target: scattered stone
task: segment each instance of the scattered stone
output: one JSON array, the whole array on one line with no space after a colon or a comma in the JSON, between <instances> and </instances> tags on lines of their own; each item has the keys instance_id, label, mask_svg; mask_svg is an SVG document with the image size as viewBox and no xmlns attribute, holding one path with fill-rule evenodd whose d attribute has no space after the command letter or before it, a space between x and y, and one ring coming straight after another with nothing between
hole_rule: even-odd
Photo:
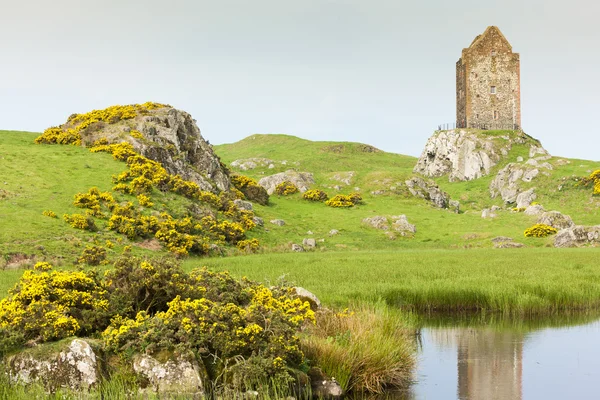
<instances>
[{"instance_id":1,"label":"scattered stone","mask_svg":"<svg viewBox=\"0 0 600 400\"><path fill-rule=\"evenodd\" d=\"M284 226L286 224L284 220L278 219L273 219L275 220L271 220L270 222L275 225L280 226Z\"/></svg>"},{"instance_id":2,"label":"scattered stone","mask_svg":"<svg viewBox=\"0 0 600 400\"><path fill-rule=\"evenodd\" d=\"M260 226L264 226L264 220L262 218L255 216L253 217L253 221L256 225Z\"/></svg>"},{"instance_id":3,"label":"scattered stone","mask_svg":"<svg viewBox=\"0 0 600 400\"><path fill-rule=\"evenodd\" d=\"M340 232L338 230L334 229L333 229L329 231L329 235L332 236L336 235Z\"/></svg>"},{"instance_id":4,"label":"scattered stone","mask_svg":"<svg viewBox=\"0 0 600 400\"><path fill-rule=\"evenodd\" d=\"M449 200L449 209L454 212L457 213L461 212L460 211L460 202L456 200Z\"/></svg>"},{"instance_id":5,"label":"scattered stone","mask_svg":"<svg viewBox=\"0 0 600 400\"><path fill-rule=\"evenodd\" d=\"M380 195L382 195L386 193L386 191L384 190L375 190L377 191L372 191L371 194L375 196Z\"/></svg>"},{"instance_id":6,"label":"scattered stone","mask_svg":"<svg viewBox=\"0 0 600 400\"><path fill-rule=\"evenodd\" d=\"M448 208L450 199L449 195L441 190L437 184L431 180L427 181L419 177L414 177L404 182L413 196L422 198L431 202L435 206L439 208Z\"/></svg>"},{"instance_id":7,"label":"scattered stone","mask_svg":"<svg viewBox=\"0 0 600 400\"><path fill-rule=\"evenodd\" d=\"M185 357L181 356L170 359L165 362L161 362L149 355L145 354L141 355L135 355L133 361L133 368L136 373L144 377L149 382L151 390L162 395L174 394L181 395L203 395L203 376L206 377L205 371L202 371L199 365L193 358L193 356Z\"/></svg>"},{"instance_id":8,"label":"scattered stone","mask_svg":"<svg viewBox=\"0 0 600 400\"><path fill-rule=\"evenodd\" d=\"M269 164L268 167L268 169L274 169L275 167L275 165L273 164Z\"/></svg>"},{"instance_id":9,"label":"scattered stone","mask_svg":"<svg viewBox=\"0 0 600 400\"><path fill-rule=\"evenodd\" d=\"M487 209L487 208L482 210L481 217L486 219L489 218L493 218L497 217L497 214L491 211L491 209Z\"/></svg>"},{"instance_id":10,"label":"scattered stone","mask_svg":"<svg viewBox=\"0 0 600 400\"><path fill-rule=\"evenodd\" d=\"M414 224L410 224L407 219L406 215L401 215L397 216L391 216L392 222L392 229L400 233L401 236L407 236L412 235L416 233L416 227Z\"/></svg>"},{"instance_id":11,"label":"scattered stone","mask_svg":"<svg viewBox=\"0 0 600 400\"><path fill-rule=\"evenodd\" d=\"M521 156L518 156L517 158L517 162L523 162L524 160L525 159Z\"/></svg>"},{"instance_id":12,"label":"scattered stone","mask_svg":"<svg viewBox=\"0 0 600 400\"><path fill-rule=\"evenodd\" d=\"M307 238L303 239L303 246L308 249L312 249L316 248L316 240L313 238Z\"/></svg>"},{"instance_id":13,"label":"scattered stone","mask_svg":"<svg viewBox=\"0 0 600 400\"><path fill-rule=\"evenodd\" d=\"M537 197L534 188L532 188L528 190L521 193L517 196L516 201L517 208L525 208L529 206Z\"/></svg>"},{"instance_id":14,"label":"scattered stone","mask_svg":"<svg viewBox=\"0 0 600 400\"><path fill-rule=\"evenodd\" d=\"M288 181L292 183L298 188L300 192L305 192L309 187L315 183L314 178L312 173L304 172L299 172L292 170L287 171L262 178L258 181L259 185L266 189L269 195L273 194L277 185L283 182Z\"/></svg>"},{"instance_id":15,"label":"scattered stone","mask_svg":"<svg viewBox=\"0 0 600 400\"><path fill-rule=\"evenodd\" d=\"M494 248L521 248L525 246L521 243L513 242L503 242L499 243L495 243Z\"/></svg>"},{"instance_id":16,"label":"scattered stone","mask_svg":"<svg viewBox=\"0 0 600 400\"><path fill-rule=\"evenodd\" d=\"M332 187L334 188L332 189L336 189L334 190L339 191L343 188L339 185L336 185Z\"/></svg>"},{"instance_id":17,"label":"scattered stone","mask_svg":"<svg viewBox=\"0 0 600 400\"><path fill-rule=\"evenodd\" d=\"M251 202L239 199L235 199L234 202L238 209L243 210L249 211L253 211L253 206Z\"/></svg>"},{"instance_id":18,"label":"scattered stone","mask_svg":"<svg viewBox=\"0 0 600 400\"><path fill-rule=\"evenodd\" d=\"M551 226L559 230L564 229L571 228L575 225L573 221L570 216L563 214L557 211L549 211L545 212L538 218L537 223Z\"/></svg>"},{"instance_id":19,"label":"scattered stone","mask_svg":"<svg viewBox=\"0 0 600 400\"><path fill-rule=\"evenodd\" d=\"M537 204L535 205L531 205L526 208L524 212L525 215L539 215L545 212L545 211L542 205Z\"/></svg>"},{"instance_id":20,"label":"scattered stone","mask_svg":"<svg viewBox=\"0 0 600 400\"><path fill-rule=\"evenodd\" d=\"M321 307L321 303L317 296L315 295L311 292L301 287L295 287L296 295L303 301L308 301L311 306L311 310L315 311Z\"/></svg>"},{"instance_id":21,"label":"scattered stone","mask_svg":"<svg viewBox=\"0 0 600 400\"><path fill-rule=\"evenodd\" d=\"M492 242L497 243L507 242L511 242L515 239L509 237L503 236L499 236L491 239Z\"/></svg>"},{"instance_id":22,"label":"scattered stone","mask_svg":"<svg viewBox=\"0 0 600 400\"><path fill-rule=\"evenodd\" d=\"M501 207L497 206L498 205L495 205L491 206L490 210L493 212L501 210Z\"/></svg>"},{"instance_id":23,"label":"scattered stone","mask_svg":"<svg viewBox=\"0 0 600 400\"><path fill-rule=\"evenodd\" d=\"M74 390L84 390L97 385L101 377L101 369L95 352L87 341L80 339L74 339L70 342L66 341L59 351L52 348L57 344L43 344L31 349L24 350L5 359L3 363L6 367L11 382L23 384L30 384L34 383L41 384L47 390L51 392L64 387Z\"/></svg>"},{"instance_id":24,"label":"scattered stone","mask_svg":"<svg viewBox=\"0 0 600 400\"><path fill-rule=\"evenodd\" d=\"M292 244L291 247L292 251L297 252L304 252L304 248L300 245L296 244Z\"/></svg>"},{"instance_id":25,"label":"scattered stone","mask_svg":"<svg viewBox=\"0 0 600 400\"><path fill-rule=\"evenodd\" d=\"M313 232L309 230L308 232L307 230L307 234L309 235L313 235Z\"/></svg>"},{"instance_id":26,"label":"scattered stone","mask_svg":"<svg viewBox=\"0 0 600 400\"><path fill-rule=\"evenodd\" d=\"M360 192L360 188L358 187L354 187L354 191L356 192Z\"/></svg>"},{"instance_id":27,"label":"scattered stone","mask_svg":"<svg viewBox=\"0 0 600 400\"><path fill-rule=\"evenodd\" d=\"M345 172L340 172L335 174L331 179L345 184L346 185L350 185L352 180L355 175L355 171L349 171Z\"/></svg>"},{"instance_id":28,"label":"scattered stone","mask_svg":"<svg viewBox=\"0 0 600 400\"><path fill-rule=\"evenodd\" d=\"M586 245L600 245L600 225L596 226L588 227L580 225L576 225L559 231L555 237L554 242L554 247L578 247Z\"/></svg>"},{"instance_id":29,"label":"scattered stone","mask_svg":"<svg viewBox=\"0 0 600 400\"><path fill-rule=\"evenodd\" d=\"M362 220L363 223L377 229L385 230L389 229L388 220L386 217L382 216L376 216L372 217L369 217Z\"/></svg>"}]
</instances>

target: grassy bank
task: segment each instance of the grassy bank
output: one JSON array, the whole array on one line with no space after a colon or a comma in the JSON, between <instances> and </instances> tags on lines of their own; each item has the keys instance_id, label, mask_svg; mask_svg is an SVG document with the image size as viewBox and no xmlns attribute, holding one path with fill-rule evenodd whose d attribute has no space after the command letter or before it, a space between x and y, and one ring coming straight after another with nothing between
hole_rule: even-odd
<instances>
[{"instance_id":1,"label":"grassy bank","mask_svg":"<svg viewBox=\"0 0 600 400\"><path fill-rule=\"evenodd\" d=\"M267 254L248 256L186 261L184 265L188 267L201 263L218 270L229 270L236 275L262 281L274 282L280 277L311 290L326 303L340 305L355 301L375 301L382 298L390 305L422 311L470 311L475 310L524 315L531 314L549 314L571 310L588 310L600 307L600 268L597 263L600 249L560 249L529 249L414 250L398 252L385 251L379 252Z\"/></svg>"}]
</instances>

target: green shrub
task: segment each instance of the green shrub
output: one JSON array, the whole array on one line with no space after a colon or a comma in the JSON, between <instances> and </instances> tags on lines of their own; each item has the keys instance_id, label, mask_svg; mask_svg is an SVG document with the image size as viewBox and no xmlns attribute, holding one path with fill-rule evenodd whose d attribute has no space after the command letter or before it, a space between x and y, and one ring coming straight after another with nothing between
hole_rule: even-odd
<instances>
[{"instance_id":1,"label":"green shrub","mask_svg":"<svg viewBox=\"0 0 600 400\"><path fill-rule=\"evenodd\" d=\"M537 224L529 228L524 231L524 236L529 237L537 237L539 238L548 236L557 233L558 231L557 229L551 226L543 224Z\"/></svg>"},{"instance_id":2,"label":"green shrub","mask_svg":"<svg viewBox=\"0 0 600 400\"><path fill-rule=\"evenodd\" d=\"M318 189L312 189L307 191L303 194L303 198L306 200L317 202L323 202L327 200L328 199L328 195L323 191Z\"/></svg>"},{"instance_id":3,"label":"green shrub","mask_svg":"<svg viewBox=\"0 0 600 400\"><path fill-rule=\"evenodd\" d=\"M299 192L298 191L298 189L292 182L288 181L284 181L277 185L275 189L276 194L285 196Z\"/></svg>"}]
</instances>

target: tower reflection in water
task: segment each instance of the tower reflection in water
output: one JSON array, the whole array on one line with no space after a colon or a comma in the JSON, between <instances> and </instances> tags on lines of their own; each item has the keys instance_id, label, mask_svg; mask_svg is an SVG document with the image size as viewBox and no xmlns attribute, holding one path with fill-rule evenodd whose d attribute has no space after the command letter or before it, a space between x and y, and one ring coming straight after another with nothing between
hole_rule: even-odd
<instances>
[{"instance_id":1,"label":"tower reflection in water","mask_svg":"<svg viewBox=\"0 0 600 400\"><path fill-rule=\"evenodd\" d=\"M523 333L498 331L491 329L485 329L453 328L451 329L437 329L432 331L432 340L441 346L457 348L457 367L458 371L457 397L462 400L508 400L522 400L523 341L525 337Z\"/></svg>"}]
</instances>

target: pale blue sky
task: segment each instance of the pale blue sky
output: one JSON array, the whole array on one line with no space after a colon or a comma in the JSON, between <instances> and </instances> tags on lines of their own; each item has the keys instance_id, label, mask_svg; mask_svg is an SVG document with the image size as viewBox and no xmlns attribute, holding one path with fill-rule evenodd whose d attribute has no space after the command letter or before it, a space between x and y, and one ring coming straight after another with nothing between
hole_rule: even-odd
<instances>
[{"instance_id":1,"label":"pale blue sky","mask_svg":"<svg viewBox=\"0 0 600 400\"><path fill-rule=\"evenodd\" d=\"M149 101L165 102L191 113L197 120L204 137L215 143L233 142L254 133L285 133L315 140L346 140L368 143L388 151L418 156L437 124L455 120L455 64L461 53L488 25L497 25L521 56L522 124L526 132L542 141L551 154L599 160L600 137L598 133L600 41L599 1L514 0L494 1L471 0L439 1L345 0L270 0L168 1L0 0L0 129L40 131L49 126L62 123L72 113L119 104Z\"/></svg>"}]
</instances>

